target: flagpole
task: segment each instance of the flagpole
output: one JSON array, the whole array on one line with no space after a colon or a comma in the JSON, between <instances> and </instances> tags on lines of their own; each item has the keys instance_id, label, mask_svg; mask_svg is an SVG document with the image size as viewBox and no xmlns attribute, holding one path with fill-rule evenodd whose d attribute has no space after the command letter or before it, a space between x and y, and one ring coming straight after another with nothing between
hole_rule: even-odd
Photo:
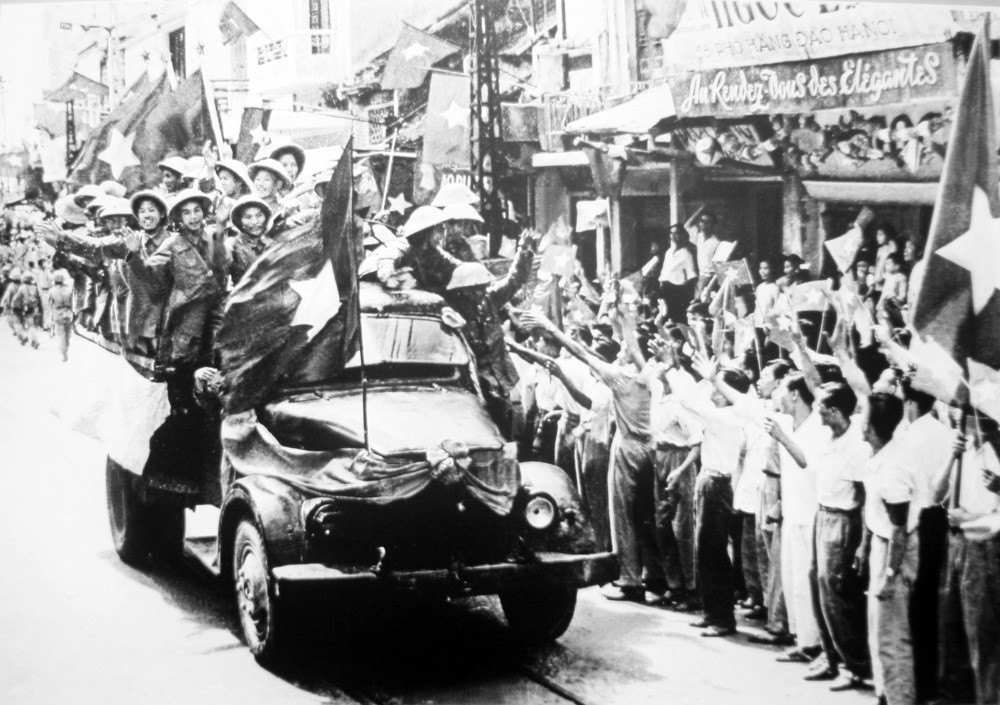
<instances>
[{"instance_id":1,"label":"flagpole","mask_svg":"<svg viewBox=\"0 0 1000 705\"><path fill-rule=\"evenodd\" d=\"M380 211L384 211L386 207L393 168L399 128L397 127L393 132L390 148L389 156L384 184ZM399 103L398 90L393 89L393 115L398 117L399 107Z\"/></svg>"},{"instance_id":2,"label":"flagpole","mask_svg":"<svg viewBox=\"0 0 1000 705\"><path fill-rule=\"evenodd\" d=\"M367 390L368 390L366 366L360 283L358 271L359 267L354 239L354 205L353 158L353 123L349 143L351 147L351 162L350 166L352 175L348 198L348 209L347 214L349 233L349 250L351 262L351 269L357 296L354 297L357 306L360 371L362 398L362 413L364 446L366 452L370 457L371 451Z\"/></svg>"}]
</instances>

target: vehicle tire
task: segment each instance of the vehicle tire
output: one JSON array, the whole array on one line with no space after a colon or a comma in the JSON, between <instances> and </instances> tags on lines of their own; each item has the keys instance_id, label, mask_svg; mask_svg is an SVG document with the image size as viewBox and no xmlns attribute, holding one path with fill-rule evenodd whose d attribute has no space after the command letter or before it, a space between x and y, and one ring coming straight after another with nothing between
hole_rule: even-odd
<instances>
[{"instance_id":1,"label":"vehicle tire","mask_svg":"<svg viewBox=\"0 0 1000 705\"><path fill-rule=\"evenodd\" d=\"M499 598L509 626L522 641L533 644L540 644L553 641L565 633L573 619L577 598L577 591L574 586L552 583L544 583L539 585L501 592Z\"/></svg>"},{"instance_id":2,"label":"vehicle tire","mask_svg":"<svg viewBox=\"0 0 1000 705\"><path fill-rule=\"evenodd\" d=\"M286 612L277 597L264 542L257 526L250 519L242 519L234 535L233 553L233 577L236 602L242 634L251 652L260 664L270 666L279 663L286 653L285 644L290 625L285 617Z\"/></svg>"},{"instance_id":3,"label":"vehicle tire","mask_svg":"<svg viewBox=\"0 0 1000 705\"><path fill-rule=\"evenodd\" d=\"M144 566L151 550L154 528L136 489L137 478L109 457L106 466L106 491L109 520L114 547L121 560L126 564L136 567Z\"/></svg>"}]
</instances>

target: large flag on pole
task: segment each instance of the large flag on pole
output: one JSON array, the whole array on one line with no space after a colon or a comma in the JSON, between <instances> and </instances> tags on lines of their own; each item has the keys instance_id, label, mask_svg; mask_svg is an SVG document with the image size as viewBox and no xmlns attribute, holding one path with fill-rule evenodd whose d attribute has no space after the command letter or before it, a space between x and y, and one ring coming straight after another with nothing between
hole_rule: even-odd
<instances>
[{"instance_id":1,"label":"large flag on pole","mask_svg":"<svg viewBox=\"0 0 1000 705\"><path fill-rule=\"evenodd\" d=\"M361 241L355 229L352 211L352 142L348 142L326 188L320 217L285 235L254 263L229 296L217 340L226 387L224 406L230 414L253 408L278 386L325 380L345 366L359 350L359 328L357 266L360 261Z\"/></svg>"},{"instance_id":2,"label":"large flag on pole","mask_svg":"<svg viewBox=\"0 0 1000 705\"><path fill-rule=\"evenodd\" d=\"M918 334L937 343L959 361L971 358L994 369L1000 367L1000 297L995 290L1000 287L1000 197L998 193L998 171L996 121L990 83L990 46L987 17L975 40L966 71L944 164L925 254L926 271L915 303L913 325Z\"/></svg>"},{"instance_id":3,"label":"large flag on pole","mask_svg":"<svg viewBox=\"0 0 1000 705\"><path fill-rule=\"evenodd\" d=\"M159 179L157 163L171 151L187 156L201 155L205 141L216 140L210 112L215 107L209 105L201 72L197 72L178 84L176 88L171 86L170 71L166 71L160 78L128 97L101 123L84 145L71 170L68 179L79 184L96 183L113 178L123 184L131 191L155 184Z\"/></svg>"},{"instance_id":4,"label":"large flag on pole","mask_svg":"<svg viewBox=\"0 0 1000 705\"><path fill-rule=\"evenodd\" d=\"M403 31L389 55L383 74L381 85L382 90L409 89L421 86L433 65L460 50L452 44L404 23Z\"/></svg>"}]
</instances>

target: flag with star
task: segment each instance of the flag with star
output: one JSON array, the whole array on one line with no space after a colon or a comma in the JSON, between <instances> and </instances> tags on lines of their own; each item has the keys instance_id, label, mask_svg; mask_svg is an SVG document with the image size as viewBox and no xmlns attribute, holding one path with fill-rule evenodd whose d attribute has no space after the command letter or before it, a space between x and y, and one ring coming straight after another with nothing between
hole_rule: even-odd
<instances>
[{"instance_id":1,"label":"flag with star","mask_svg":"<svg viewBox=\"0 0 1000 705\"><path fill-rule=\"evenodd\" d=\"M435 71L431 78L426 112L422 163L438 166L458 166L468 168L470 161L470 78L465 75Z\"/></svg>"},{"instance_id":2,"label":"flag with star","mask_svg":"<svg viewBox=\"0 0 1000 705\"><path fill-rule=\"evenodd\" d=\"M827 280L817 280L794 285L788 288L787 293L792 310L796 312L809 311L821 312L827 309L828 301L828 295L831 290L831 282Z\"/></svg>"},{"instance_id":3,"label":"flag with star","mask_svg":"<svg viewBox=\"0 0 1000 705\"><path fill-rule=\"evenodd\" d=\"M383 90L410 89L421 86L433 65L461 49L452 44L404 23L403 30L396 44L389 54L380 85Z\"/></svg>"},{"instance_id":4,"label":"flag with star","mask_svg":"<svg viewBox=\"0 0 1000 705\"><path fill-rule=\"evenodd\" d=\"M225 379L223 402L227 412L236 413L253 408L279 387L325 381L346 365L359 349L358 285L356 271L361 259L361 231L355 227L352 211L353 170L352 145L349 141L327 185L320 216L286 234L260 256L234 288L226 302L222 325L216 340Z\"/></svg>"},{"instance_id":5,"label":"flag with star","mask_svg":"<svg viewBox=\"0 0 1000 705\"><path fill-rule=\"evenodd\" d=\"M131 94L98 126L83 146L69 173L68 180L78 184L95 184L110 179L122 183L131 192L145 186L153 186L161 180L156 164L169 153L191 156L201 154L206 141L218 141L213 129L202 73L198 71L173 88L167 71L156 81L146 83L144 88Z\"/></svg>"},{"instance_id":6,"label":"flag with star","mask_svg":"<svg viewBox=\"0 0 1000 705\"><path fill-rule=\"evenodd\" d=\"M745 259L714 263L715 274L720 284L728 282L735 288L740 286L753 284L753 280L747 260Z\"/></svg>"},{"instance_id":7,"label":"flag with star","mask_svg":"<svg viewBox=\"0 0 1000 705\"><path fill-rule=\"evenodd\" d=\"M971 358L994 369L1000 367L1000 295L996 290L1000 285L1000 203L998 180L996 121L990 83L990 43L987 17L974 42L966 70L943 167L925 254L926 271L914 306L913 325L920 336L933 339L959 361Z\"/></svg>"}]
</instances>

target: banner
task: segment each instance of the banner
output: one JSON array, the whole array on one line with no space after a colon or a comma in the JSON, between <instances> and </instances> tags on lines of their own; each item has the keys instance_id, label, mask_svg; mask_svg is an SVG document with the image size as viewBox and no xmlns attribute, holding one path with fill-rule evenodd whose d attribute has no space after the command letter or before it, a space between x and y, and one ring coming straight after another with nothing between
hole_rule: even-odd
<instances>
[{"instance_id":1,"label":"banner","mask_svg":"<svg viewBox=\"0 0 1000 705\"><path fill-rule=\"evenodd\" d=\"M943 6L921 6L918 11L902 5L854 3L784 2L776 0L688 0L676 30L663 44L663 55L667 65L685 70L701 70L740 65L746 66L827 58L836 56L917 46L948 41L957 30L950 10Z\"/></svg>"},{"instance_id":2,"label":"banner","mask_svg":"<svg viewBox=\"0 0 1000 705\"><path fill-rule=\"evenodd\" d=\"M853 55L807 62L733 68L694 72L672 80L674 101L678 115L683 117L757 114L762 113L793 113L842 108L860 109L893 103L903 103L954 96L957 92L955 63L951 44L937 44L931 46Z\"/></svg>"}]
</instances>

